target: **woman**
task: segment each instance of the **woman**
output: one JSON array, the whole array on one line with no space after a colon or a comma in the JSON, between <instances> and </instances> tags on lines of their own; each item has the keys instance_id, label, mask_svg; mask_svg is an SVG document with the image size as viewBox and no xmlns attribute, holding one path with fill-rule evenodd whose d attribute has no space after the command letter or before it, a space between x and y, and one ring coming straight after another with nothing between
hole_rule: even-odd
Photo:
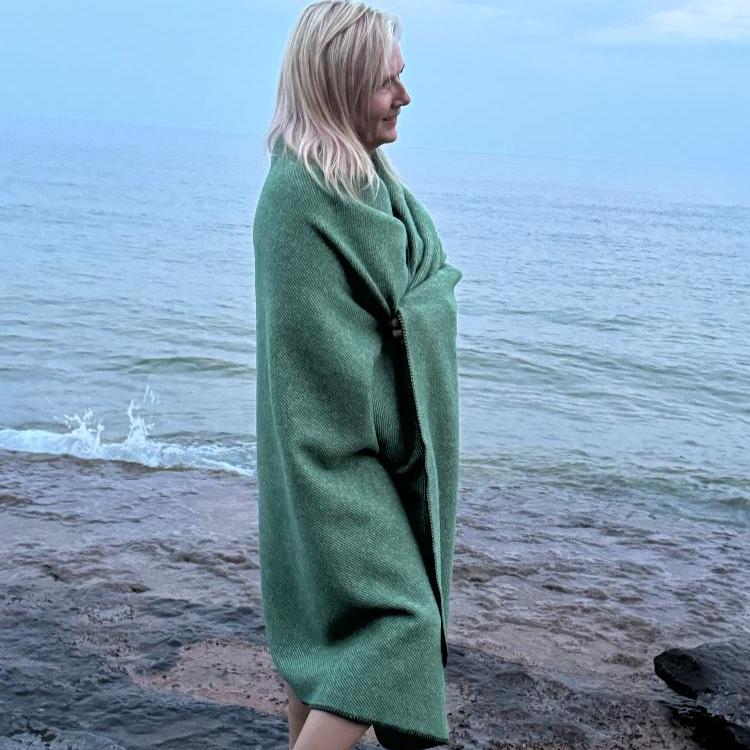
<instances>
[{"instance_id":1,"label":"woman","mask_svg":"<svg viewBox=\"0 0 750 750\"><path fill-rule=\"evenodd\" d=\"M286 48L278 88L276 113L268 135L271 163L256 209L253 228L257 335L257 420L260 570L266 635L273 662L287 686L289 701L289 747L298 750L347 750L372 726L381 745L395 750L433 747L448 742L444 671L448 656L446 636L454 538L458 461L458 405L455 285L463 274L449 263L428 213L399 179L380 148L397 138L397 117L411 100L400 78L403 68L397 20L362 3L318 2L304 9Z\"/></svg>"}]
</instances>

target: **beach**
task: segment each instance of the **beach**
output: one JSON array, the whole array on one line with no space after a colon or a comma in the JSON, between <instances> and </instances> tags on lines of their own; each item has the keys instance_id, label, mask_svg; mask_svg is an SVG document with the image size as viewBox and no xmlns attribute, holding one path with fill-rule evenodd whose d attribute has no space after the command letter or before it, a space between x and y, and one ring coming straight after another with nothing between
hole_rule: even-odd
<instances>
[{"instance_id":1,"label":"beach","mask_svg":"<svg viewBox=\"0 0 750 750\"><path fill-rule=\"evenodd\" d=\"M268 656L262 621L257 556L257 497L254 479L216 471L152 469L126 462L89 461L39 454L3 453L0 468L1 693L0 748L43 747L54 738L73 748L239 747L284 748L286 740L285 692ZM514 497L511 492L462 482L446 677L452 748L603 750L698 747L674 714L681 703L653 673L652 657L671 644L690 645L731 634L744 618L742 601L727 609L730 592L743 586L742 558L747 536L687 521L665 535L657 527L645 533L638 523L593 519L570 508L555 517L544 511L545 499ZM489 523L489 505L506 505L503 525ZM371 729L358 746L377 745ZM710 563L720 552L723 565Z\"/></svg>"}]
</instances>

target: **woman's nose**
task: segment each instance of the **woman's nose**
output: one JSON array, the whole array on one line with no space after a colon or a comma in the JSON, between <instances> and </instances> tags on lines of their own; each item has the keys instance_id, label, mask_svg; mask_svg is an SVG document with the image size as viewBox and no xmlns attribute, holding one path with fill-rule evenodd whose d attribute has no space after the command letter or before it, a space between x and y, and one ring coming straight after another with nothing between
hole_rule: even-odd
<instances>
[{"instance_id":1,"label":"woman's nose","mask_svg":"<svg viewBox=\"0 0 750 750\"><path fill-rule=\"evenodd\" d=\"M406 89L403 83L399 82L400 88L399 97L402 102L402 106L405 106L409 104L411 100L411 98Z\"/></svg>"}]
</instances>

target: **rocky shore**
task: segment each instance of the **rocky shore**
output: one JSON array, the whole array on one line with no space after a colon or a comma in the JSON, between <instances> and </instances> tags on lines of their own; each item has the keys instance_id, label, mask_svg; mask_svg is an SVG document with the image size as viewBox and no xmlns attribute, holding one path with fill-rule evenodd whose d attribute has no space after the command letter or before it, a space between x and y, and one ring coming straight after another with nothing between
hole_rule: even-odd
<instances>
[{"instance_id":1,"label":"rocky shore","mask_svg":"<svg viewBox=\"0 0 750 750\"><path fill-rule=\"evenodd\" d=\"M286 698L267 652L260 607L254 481L240 476L198 471L155 471L132 465L5 453L0 470L0 750L27 748L91 749L142 748L263 748L283 750L287 747ZM680 722L675 712L682 702L654 675L647 653L658 653L658 639L647 638L640 653L619 642L610 661L592 660L578 647L580 669L573 668L576 649L559 646L574 637L564 616L532 636L523 609L542 606L532 597L516 604L490 583L499 576L470 541L471 523L460 527L457 549L454 606L449 636L448 699L453 748L515 750L696 750L693 728ZM520 576L528 586L534 574L506 570L505 585ZM362 749L377 745L371 730L358 745ZM478 502L477 490L466 487L466 499ZM586 608L580 608L581 630L585 630ZM508 548L508 560L518 551Z\"/></svg>"}]
</instances>

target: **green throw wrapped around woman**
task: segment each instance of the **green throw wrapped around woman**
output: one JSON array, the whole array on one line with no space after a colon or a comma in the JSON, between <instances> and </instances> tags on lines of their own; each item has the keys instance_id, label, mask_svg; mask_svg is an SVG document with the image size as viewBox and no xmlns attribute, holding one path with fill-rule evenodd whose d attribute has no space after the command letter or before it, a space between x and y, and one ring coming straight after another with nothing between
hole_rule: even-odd
<instances>
[{"instance_id":1,"label":"green throw wrapped around woman","mask_svg":"<svg viewBox=\"0 0 750 750\"><path fill-rule=\"evenodd\" d=\"M444 671L448 659L447 630L455 529L459 448L455 286L463 275L448 259L428 212L401 181L380 147L396 139L397 116L411 100L400 78L403 68L397 20L364 4L344 1L315 3L304 10L287 45L278 88L276 113L269 133L270 167L257 204L253 225L257 337L257 455L261 584L266 636L273 664L289 689L290 750L348 750L371 725L381 745L394 750L432 747L449 742Z\"/></svg>"}]
</instances>

